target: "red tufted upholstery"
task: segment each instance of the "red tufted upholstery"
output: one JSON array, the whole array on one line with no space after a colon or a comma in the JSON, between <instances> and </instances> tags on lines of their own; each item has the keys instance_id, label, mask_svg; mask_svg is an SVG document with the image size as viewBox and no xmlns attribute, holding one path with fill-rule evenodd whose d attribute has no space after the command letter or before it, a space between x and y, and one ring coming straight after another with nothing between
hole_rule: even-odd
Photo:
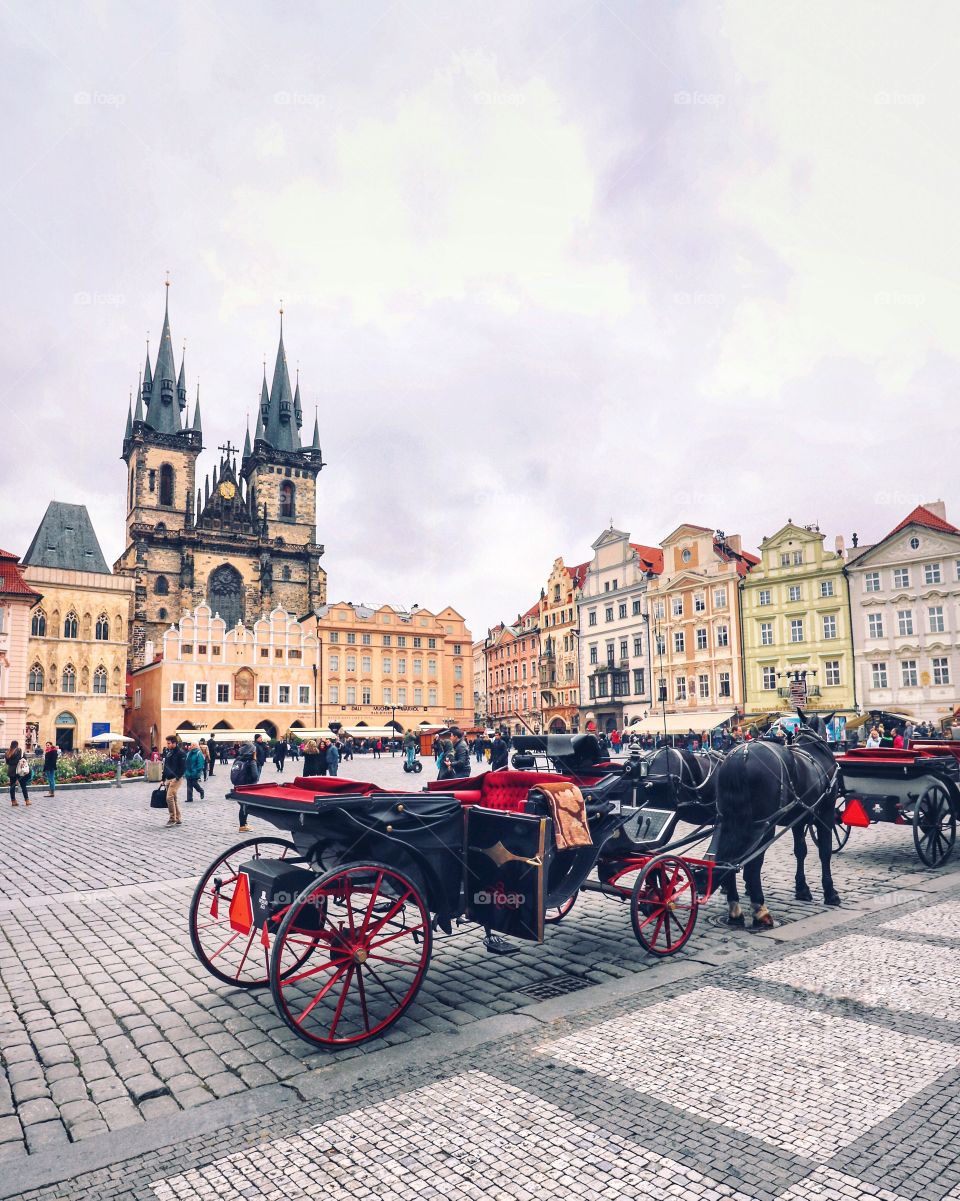
<instances>
[{"instance_id":1,"label":"red tufted upholstery","mask_svg":"<svg viewBox=\"0 0 960 1201\"><path fill-rule=\"evenodd\" d=\"M489 808L512 812L520 812L524 810L530 789L546 782L566 782L569 778L555 773L531 771L507 770L494 772L486 772L474 777L451 780L436 780L428 782L426 791L451 793L465 806L476 804ZM599 777L575 779L582 788L596 783Z\"/></svg>"}]
</instances>

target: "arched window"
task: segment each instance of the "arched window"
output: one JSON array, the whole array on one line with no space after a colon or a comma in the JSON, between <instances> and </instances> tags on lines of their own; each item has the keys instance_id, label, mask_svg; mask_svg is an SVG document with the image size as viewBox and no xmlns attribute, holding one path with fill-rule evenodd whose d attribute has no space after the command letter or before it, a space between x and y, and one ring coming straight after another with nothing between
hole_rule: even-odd
<instances>
[{"instance_id":1,"label":"arched window","mask_svg":"<svg viewBox=\"0 0 960 1201\"><path fill-rule=\"evenodd\" d=\"M31 635L37 637L46 637L46 617L45 612L41 609L36 609L32 615L31 628Z\"/></svg>"},{"instance_id":2,"label":"arched window","mask_svg":"<svg viewBox=\"0 0 960 1201\"><path fill-rule=\"evenodd\" d=\"M69 639L76 639L78 636L78 629L79 627L78 618L75 612L71 611L65 616L63 627L63 637Z\"/></svg>"},{"instance_id":3,"label":"arched window","mask_svg":"<svg viewBox=\"0 0 960 1201\"><path fill-rule=\"evenodd\" d=\"M74 693L76 690L76 672L73 666L68 664L63 671L61 681L61 688L64 693Z\"/></svg>"},{"instance_id":4,"label":"arched window","mask_svg":"<svg viewBox=\"0 0 960 1201\"><path fill-rule=\"evenodd\" d=\"M173 467L166 463L161 466L159 476L159 504L162 506L168 506L172 507L174 503L174 472Z\"/></svg>"},{"instance_id":5,"label":"arched window","mask_svg":"<svg viewBox=\"0 0 960 1201\"><path fill-rule=\"evenodd\" d=\"M291 570L289 566L284 566L282 569L281 576L282 580L287 581L291 580Z\"/></svg>"},{"instance_id":6,"label":"arched window","mask_svg":"<svg viewBox=\"0 0 960 1201\"><path fill-rule=\"evenodd\" d=\"M291 481L285 480L281 483L279 495L280 499L280 518L291 520L295 517L295 488Z\"/></svg>"},{"instance_id":7,"label":"arched window","mask_svg":"<svg viewBox=\"0 0 960 1201\"><path fill-rule=\"evenodd\" d=\"M157 595L167 595L169 592L169 583L167 577L161 575L156 578L154 586L154 590Z\"/></svg>"},{"instance_id":8,"label":"arched window","mask_svg":"<svg viewBox=\"0 0 960 1201\"><path fill-rule=\"evenodd\" d=\"M121 616L117 615L114 620L114 639L119 642L123 641L123 621Z\"/></svg>"},{"instance_id":9,"label":"arched window","mask_svg":"<svg viewBox=\"0 0 960 1201\"><path fill-rule=\"evenodd\" d=\"M95 671L93 675L93 694L106 694L107 690L107 673L105 668L101 664Z\"/></svg>"},{"instance_id":10,"label":"arched window","mask_svg":"<svg viewBox=\"0 0 960 1201\"><path fill-rule=\"evenodd\" d=\"M28 691L35 693L42 693L44 686L44 672L40 664L36 663L30 668L28 683Z\"/></svg>"},{"instance_id":11,"label":"arched window","mask_svg":"<svg viewBox=\"0 0 960 1201\"><path fill-rule=\"evenodd\" d=\"M233 628L238 622L242 622L244 617L243 594L243 580L238 571L231 564L222 564L211 573L208 583L208 603L213 613L218 614L224 621L228 630Z\"/></svg>"},{"instance_id":12,"label":"arched window","mask_svg":"<svg viewBox=\"0 0 960 1201\"><path fill-rule=\"evenodd\" d=\"M97 619L95 630L95 639L104 641L109 640L109 620L107 614L103 613Z\"/></svg>"},{"instance_id":13,"label":"arched window","mask_svg":"<svg viewBox=\"0 0 960 1201\"><path fill-rule=\"evenodd\" d=\"M129 493L128 510L133 508L135 476L135 468L133 465L130 470L129 483Z\"/></svg>"}]
</instances>

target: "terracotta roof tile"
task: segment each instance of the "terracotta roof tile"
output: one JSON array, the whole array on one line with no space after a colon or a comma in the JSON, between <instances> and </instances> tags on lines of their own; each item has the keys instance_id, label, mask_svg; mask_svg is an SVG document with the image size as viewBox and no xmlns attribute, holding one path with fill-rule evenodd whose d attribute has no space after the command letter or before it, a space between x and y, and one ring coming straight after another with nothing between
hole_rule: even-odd
<instances>
[{"instance_id":1,"label":"terracotta roof tile","mask_svg":"<svg viewBox=\"0 0 960 1201\"><path fill-rule=\"evenodd\" d=\"M646 565L647 569L659 575L663 570L663 549L632 542L628 545L638 553L642 563Z\"/></svg>"},{"instance_id":2,"label":"terracotta roof tile","mask_svg":"<svg viewBox=\"0 0 960 1201\"><path fill-rule=\"evenodd\" d=\"M942 532L960 534L960 530L922 505L919 505L890 532L887 537L894 535L908 526L914 524Z\"/></svg>"},{"instance_id":3,"label":"terracotta roof tile","mask_svg":"<svg viewBox=\"0 0 960 1201\"><path fill-rule=\"evenodd\" d=\"M40 599L41 594L37 592L28 584L23 575L16 555L0 550L0 594L9 595L22 595Z\"/></svg>"}]
</instances>

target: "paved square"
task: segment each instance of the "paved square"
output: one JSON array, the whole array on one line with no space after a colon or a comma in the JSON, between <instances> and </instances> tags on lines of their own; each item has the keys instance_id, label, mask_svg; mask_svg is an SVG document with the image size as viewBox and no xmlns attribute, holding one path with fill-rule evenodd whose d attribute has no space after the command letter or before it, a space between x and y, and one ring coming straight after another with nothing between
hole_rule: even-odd
<instances>
[{"instance_id":1,"label":"paved square","mask_svg":"<svg viewBox=\"0 0 960 1201\"><path fill-rule=\"evenodd\" d=\"M548 1045L540 1052L697 1115L805 1158L822 1162L885 1118L946 1071L960 1064L960 1048L746 994L709 986Z\"/></svg>"},{"instance_id":2,"label":"paved square","mask_svg":"<svg viewBox=\"0 0 960 1201\"><path fill-rule=\"evenodd\" d=\"M417 1197L608 1198L613 1201L628 1197L684 1201L696 1196L752 1201L750 1197L611 1133L578 1122L561 1109L481 1072L473 1072L399 1096L394 1100L352 1112L308 1130L226 1158L207 1167L155 1182L152 1188L158 1201L216 1197L221 1201L245 1201L247 1197L324 1198L334 1201L373 1197L388 1201Z\"/></svg>"},{"instance_id":3,"label":"paved square","mask_svg":"<svg viewBox=\"0 0 960 1201\"><path fill-rule=\"evenodd\" d=\"M882 924L881 929L887 929L907 934L960 939L960 902L952 900L920 909L888 922Z\"/></svg>"},{"instance_id":4,"label":"paved square","mask_svg":"<svg viewBox=\"0 0 960 1201\"><path fill-rule=\"evenodd\" d=\"M903 1195L854 1178L828 1168L824 1168L816 1171L777 1197L777 1201L909 1201ZM949 1197L943 1201L952 1201Z\"/></svg>"},{"instance_id":5,"label":"paved square","mask_svg":"<svg viewBox=\"0 0 960 1201\"><path fill-rule=\"evenodd\" d=\"M960 961L953 947L856 935L834 939L827 946L810 949L754 970L752 976L830 997L850 999L867 1005L948 1020L959 1020L957 997L960 986Z\"/></svg>"}]
</instances>

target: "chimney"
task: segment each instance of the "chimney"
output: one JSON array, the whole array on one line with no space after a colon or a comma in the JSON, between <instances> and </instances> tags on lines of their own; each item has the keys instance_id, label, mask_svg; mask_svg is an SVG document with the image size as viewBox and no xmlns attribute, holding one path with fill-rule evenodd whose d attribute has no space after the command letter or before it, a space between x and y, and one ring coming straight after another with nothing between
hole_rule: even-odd
<instances>
[{"instance_id":1,"label":"chimney","mask_svg":"<svg viewBox=\"0 0 960 1201\"><path fill-rule=\"evenodd\" d=\"M742 539L740 535L727 535L725 540L728 547L733 551L738 554L742 553Z\"/></svg>"},{"instance_id":2,"label":"chimney","mask_svg":"<svg viewBox=\"0 0 960 1201\"><path fill-rule=\"evenodd\" d=\"M835 551L838 558L843 558L845 553L845 542L842 534L838 534L835 539Z\"/></svg>"},{"instance_id":3,"label":"chimney","mask_svg":"<svg viewBox=\"0 0 960 1201\"><path fill-rule=\"evenodd\" d=\"M927 502L923 502L923 507L941 519L946 520L945 502L939 499L938 500Z\"/></svg>"}]
</instances>

